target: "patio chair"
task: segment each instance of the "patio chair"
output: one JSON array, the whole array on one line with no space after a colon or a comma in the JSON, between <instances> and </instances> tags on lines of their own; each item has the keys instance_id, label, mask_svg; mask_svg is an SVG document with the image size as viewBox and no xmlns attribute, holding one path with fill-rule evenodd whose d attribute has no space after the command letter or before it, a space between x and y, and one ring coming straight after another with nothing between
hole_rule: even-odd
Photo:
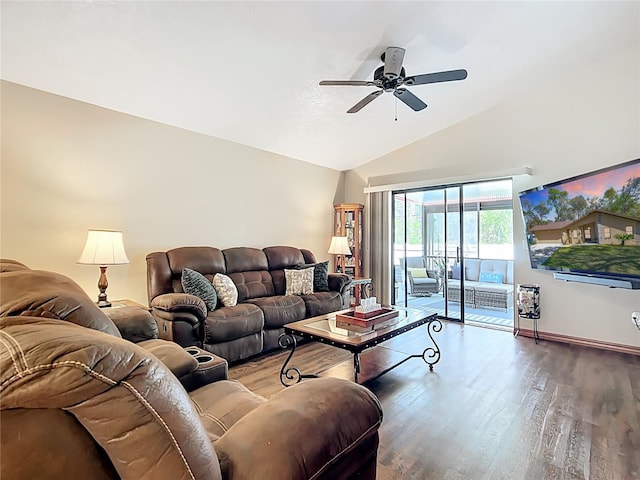
<instances>
[{"instance_id":1,"label":"patio chair","mask_svg":"<svg viewBox=\"0 0 640 480\"><path fill-rule=\"evenodd\" d=\"M427 269L425 266L425 262L424 257L407 257L406 259L407 277L409 282L410 294L417 296L430 296L434 293L438 293L441 287L440 283L440 279L436 271ZM401 265L403 265L402 260L401 261Z\"/></svg>"}]
</instances>

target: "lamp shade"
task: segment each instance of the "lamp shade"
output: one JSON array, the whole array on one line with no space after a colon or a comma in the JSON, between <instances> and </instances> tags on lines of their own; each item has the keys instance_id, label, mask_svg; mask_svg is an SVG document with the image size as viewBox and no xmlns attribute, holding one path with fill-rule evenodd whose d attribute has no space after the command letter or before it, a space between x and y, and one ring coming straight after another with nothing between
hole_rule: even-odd
<instances>
[{"instance_id":1,"label":"lamp shade","mask_svg":"<svg viewBox=\"0 0 640 480\"><path fill-rule=\"evenodd\" d=\"M329 254L340 255L351 255L351 251L349 246L347 237L333 236L331 242L328 252Z\"/></svg>"},{"instance_id":2,"label":"lamp shade","mask_svg":"<svg viewBox=\"0 0 640 480\"><path fill-rule=\"evenodd\" d=\"M123 235L121 231L101 230L89 230L85 246L83 251L76 263L91 265L109 265L128 264L129 260L125 252L123 241Z\"/></svg>"}]
</instances>

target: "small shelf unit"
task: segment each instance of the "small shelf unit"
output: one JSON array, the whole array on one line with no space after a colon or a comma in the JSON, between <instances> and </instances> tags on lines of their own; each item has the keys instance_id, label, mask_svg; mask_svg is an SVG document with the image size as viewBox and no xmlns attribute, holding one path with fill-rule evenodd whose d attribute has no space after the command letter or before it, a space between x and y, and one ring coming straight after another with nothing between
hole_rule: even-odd
<instances>
[{"instance_id":1,"label":"small shelf unit","mask_svg":"<svg viewBox=\"0 0 640 480\"><path fill-rule=\"evenodd\" d=\"M334 236L340 236L347 237L352 254L345 256L343 263L343 271L353 277L363 277L363 215L364 205L354 203L334 204Z\"/></svg>"}]
</instances>

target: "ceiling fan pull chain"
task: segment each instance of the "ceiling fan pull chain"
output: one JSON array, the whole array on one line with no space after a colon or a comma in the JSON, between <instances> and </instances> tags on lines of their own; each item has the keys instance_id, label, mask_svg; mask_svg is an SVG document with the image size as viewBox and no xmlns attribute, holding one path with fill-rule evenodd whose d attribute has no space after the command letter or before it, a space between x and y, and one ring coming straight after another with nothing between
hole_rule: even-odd
<instances>
[{"instance_id":1,"label":"ceiling fan pull chain","mask_svg":"<svg viewBox=\"0 0 640 480\"><path fill-rule=\"evenodd\" d=\"M397 117L397 113L398 99L397 97L393 97L395 98L395 119L396 123L398 119Z\"/></svg>"}]
</instances>

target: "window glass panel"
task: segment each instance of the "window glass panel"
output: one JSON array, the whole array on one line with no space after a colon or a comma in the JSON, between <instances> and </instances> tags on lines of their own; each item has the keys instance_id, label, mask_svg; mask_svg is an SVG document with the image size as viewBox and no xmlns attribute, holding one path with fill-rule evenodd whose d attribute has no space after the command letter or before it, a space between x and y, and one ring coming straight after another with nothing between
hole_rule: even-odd
<instances>
[{"instance_id":1,"label":"window glass panel","mask_svg":"<svg viewBox=\"0 0 640 480\"><path fill-rule=\"evenodd\" d=\"M513 259L513 225L512 218L513 214L512 207L508 209L494 210L484 210L480 211L480 230L479 253L480 258L497 259Z\"/></svg>"}]
</instances>

